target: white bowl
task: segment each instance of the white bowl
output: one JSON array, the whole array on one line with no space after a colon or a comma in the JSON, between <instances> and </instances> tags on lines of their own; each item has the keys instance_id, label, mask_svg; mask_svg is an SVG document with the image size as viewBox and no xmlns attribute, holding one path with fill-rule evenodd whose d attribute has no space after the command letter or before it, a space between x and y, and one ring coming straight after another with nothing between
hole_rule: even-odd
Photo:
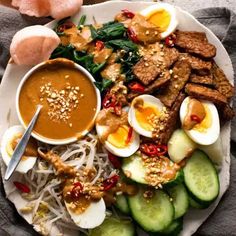
<instances>
[{"instance_id":1,"label":"white bowl","mask_svg":"<svg viewBox=\"0 0 236 236\"><path fill-rule=\"evenodd\" d=\"M95 80L93 77L86 69L72 61L63 58L59 58L57 59L49 60L41 63L37 65L32 68L25 74L20 83L17 89L16 96L16 110L18 118L23 127L26 128L27 126L23 120L20 112L19 105L19 98L21 91L22 88L24 84L27 80L35 71L44 66L50 61L56 61L57 63L68 64L68 63L79 71L83 73L92 83L95 89L97 101L96 112L92 121L92 123L94 123L97 115L100 110L101 106L101 98L99 90L98 90L94 84ZM32 132L31 136L38 140L45 143L55 145L62 145L71 143L77 141L78 139L77 137L73 137L64 139L53 139L45 137L35 132ZM91 128L83 131L80 137L82 137L86 135L92 128L94 126L91 126Z\"/></svg>"}]
</instances>

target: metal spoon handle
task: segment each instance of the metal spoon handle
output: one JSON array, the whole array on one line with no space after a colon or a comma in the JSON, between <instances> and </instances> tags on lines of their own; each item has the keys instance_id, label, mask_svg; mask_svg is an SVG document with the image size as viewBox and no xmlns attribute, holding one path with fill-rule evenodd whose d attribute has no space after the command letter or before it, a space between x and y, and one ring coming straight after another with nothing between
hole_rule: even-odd
<instances>
[{"instance_id":1,"label":"metal spoon handle","mask_svg":"<svg viewBox=\"0 0 236 236\"><path fill-rule=\"evenodd\" d=\"M29 140L33 129L37 120L39 113L42 107L43 106L38 106L36 111L33 117L24 133L16 147L10 161L5 174L5 178L3 179L7 180L9 179L14 171L18 165L24 153Z\"/></svg>"}]
</instances>

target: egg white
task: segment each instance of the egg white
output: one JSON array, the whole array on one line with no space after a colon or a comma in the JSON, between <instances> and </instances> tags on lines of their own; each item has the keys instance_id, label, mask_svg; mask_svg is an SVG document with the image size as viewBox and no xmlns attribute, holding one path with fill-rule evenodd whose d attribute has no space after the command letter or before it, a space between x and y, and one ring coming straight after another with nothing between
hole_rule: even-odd
<instances>
[{"instance_id":1,"label":"egg white","mask_svg":"<svg viewBox=\"0 0 236 236\"><path fill-rule=\"evenodd\" d=\"M190 130L185 130L186 134L195 142L201 145L210 145L214 143L218 139L220 132L220 128L219 117L218 112L214 104L210 102L206 101L199 100L203 105L207 106L210 113L211 113L212 123L210 127L204 132L201 132L197 130L192 129ZM183 124L185 116L186 116L188 108L188 104L190 99L190 97L188 97L182 102L180 110L180 119L182 124Z\"/></svg>"},{"instance_id":2,"label":"egg white","mask_svg":"<svg viewBox=\"0 0 236 236\"><path fill-rule=\"evenodd\" d=\"M91 202L87 209L82 213L80 214L78 214L74 212L70 209L69 205L65 200L65 204L68 211L72 219L76 225L82 228L89 229L91 229L101 225L105 218L106 214L105 215L106 209L106 208L104 200L101 198L99 201L95 202Z\"/></svg>"},{"instance_id":3,"label":"egg white","mask_svg":"<svg viewBox=\"0 0 236 236\"><path fill-rule=\"evenodd\" d=\"M132 137L130 143L126 146L128 147L122 148L118 148L114 146L110 143L107 141L105 141L104 145L107 150L113 154L117 156L124 157L128 157L130 156L138 150L140 143L140 139L138 134L134 131L132 133ZM100 137L101 137L106 130L108 128L105 126L96 125L96 130L99 138Z\"/></svg>"},{"instance_id":4,"label":"egg white","mask_svg":"<svg viewBox=\"0 0 236 236\"><path fill-rule=\"evenodd\" d=\"M7 166L8 166L11 159L11 157L7 151L7 146L12 140L16 135L23 134L25 130L23 127L18 125L19 126L13 126L7 129L4 134L2 138L1 145L1 155L3 160L6 165ZM26 173L31 169L32 169L37 159L37 157L27 157L26 159L22 159L19 163L16 169L16 171L20 172L21 173Z\"/></svg>"},{"instance_id":5,"label":"egg white","mask_svg":"<svg viewBox=\"0 0 236 236\"><path fill-rule=\"evenodd\" d=\"M147 17L151 14L158 11L163 9L167 11L170 14L171 18L170 23L168 27L165 31L161 33L161 37L162 39L167 37L168 36L172 33L174 32L178 25L178 22L177 15L175 7L169 4L165 3L157 3L154 5L152 5L146 8L141 11L140 10L140 14L146 17Z\"/></svg>"},{"instance_id":6,"label":"egg white","mask_svg":"<svg viewBox=\"0 0 236 236\"><path fill-rule=\"evenodd\" d=\"M136 99L141 99L145 102L144 103L152 104L151 105L157 108L157 110L161 111L162 110L164 106L162 102L157 98L151 95L141 95L137 97L133 100L133 101L129 110L128 117L128 121L129 123L137 133L143 136L151 138L152 136L152 131L149 131L143 128L139 123L136 118L135 111L135 109L133 105Z\"/></svg>"}]
</instances>

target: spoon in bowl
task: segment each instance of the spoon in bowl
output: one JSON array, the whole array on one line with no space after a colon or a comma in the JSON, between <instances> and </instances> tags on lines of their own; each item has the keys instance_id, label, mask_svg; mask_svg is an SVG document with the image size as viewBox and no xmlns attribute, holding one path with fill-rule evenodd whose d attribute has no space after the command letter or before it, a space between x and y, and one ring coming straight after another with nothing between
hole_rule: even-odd
<instances>
[{"instance_id":1,"label":"spoon in bowl","mask_svg":"<svg viewBox=\"0 0 236 236\"><path fill-rule=\"evenodd\" d=\"M7 181L11 176L18 165L24 153L29 140L33 129L37 120L42 107L42 105L38 105L35 113L28 126L20 140L15 149L8 166L6 171L4 179Z\"/></svg>"}]
</instances>

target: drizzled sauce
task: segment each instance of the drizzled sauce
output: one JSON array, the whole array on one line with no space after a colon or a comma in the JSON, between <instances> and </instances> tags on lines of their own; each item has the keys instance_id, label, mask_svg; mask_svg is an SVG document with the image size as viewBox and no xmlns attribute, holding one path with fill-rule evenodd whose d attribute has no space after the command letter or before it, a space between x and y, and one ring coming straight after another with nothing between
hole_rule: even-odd
<instances>
[{"instance_id":1,"label":"drizzled sauce","mask_svg":"<svg viewBox=\"0 0 236 236\"><path fill-rule=\"evenodd\" d=\"M184 119L183 126L183 127L185 130L189 130L193 129L195 125L201 123L204 119L206 116L206 111L202 103L196 99L191 98L189 101L188 106L187 113ZM192 118L195 116L197 119L197 120Z\"/></svg>"},{"instance_id":2,"label":"drizzled sauce","mask_svg":"<svg viewBox=\"0 0 236 236\"><path fill-rule=\"evenodd\" d=\"M120 126L124 125L128 125L128 116L127 112L123 111L122 112L121 116L118 116L115 114L109 109L104 109L100 111L96 119L96 123L97 125L106 127L105 133L104 131L101 137L100 136L100 140L103 144L106 141L109 135L117 131Z\"/></svg>"},{"instance_id":3,"label":"drizzled sauce","mask_svg":"<svg viewBox=\"0 0 236 236\"><path fill-rule=\"evenodd\" d=\"M24 153L22 157L22 160L24 160L28 158L29 157L36 157L38 156L37 149L38 148L36 140L35 140L32 138L31 137L27 145ZM22 136L22 134L18 134L14 136L14 137L9 144L7 150L10 156L12 156L14 151Z\"/></svg>"}]
</instances>

